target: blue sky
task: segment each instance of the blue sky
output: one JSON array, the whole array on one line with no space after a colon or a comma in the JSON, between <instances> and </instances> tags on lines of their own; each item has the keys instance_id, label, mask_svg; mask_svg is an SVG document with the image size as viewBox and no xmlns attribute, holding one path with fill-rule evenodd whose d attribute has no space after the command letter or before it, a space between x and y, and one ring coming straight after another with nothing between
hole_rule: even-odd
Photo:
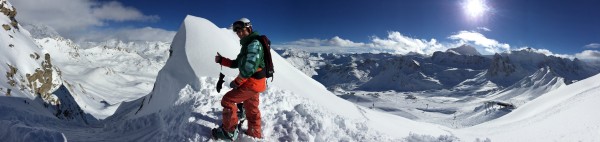
<instances>
[{"instance_id":1,"label":"blue sky","mask_svg":"<svg viewBox=\"0 0 600 142\"><path fill-rule=\"evenodd\" d=\"M600 47L600 20L600 0L479 0L486 4L485 12L478 17L470 17L464 8L468 0L346 0L342 1L322 0L259 0L255 1L211 0L178 0L174 1L158 0L123 0L119 1L99 0L83 0L90 2L92 8L108 3L117 3L124 9L136 11L140 14L137 18L131 17L127 20L101 19L102 24L85 27L97 31L108 30L131 29L149 27L166 31L176 31L187 14L209 19L220 27L227 27L235 20L247 16L253 23L256 30L268 35L275 43L285 45L309 45L321 47L345 46L349 45L366 47L395 46L402 48L413 45L422 45L421 49L444 49L437 46L454 46L465 43L477 46L479 51L486 50L491 52L526 47L532 47L538 49L547 49L555 54L576 54L586 50L597 51ZM415 42L392 45L386 43L400 41L410 40ZM338 40L349 44L338 44ZM42 0L22 0L26 1L44 1Z\"/></svg>"},{"instance_id":2,"label":"blue sky","mask_svg":"<svg viewBox=\"0 0 600 142\"><path fill-rule=\"evenodd\" d=\"M187 13L209 19L219 26L224 27L240 17L247 17L252 20L257 30L270 35L274 41L287 42L300 39L313 38L326 39L336 36L356 42L368 42L371 36L386 36L388 31L397 31L407 36L415 38L446 40L448 36L464 30L473 31L480 27L486 27L492 31L482 32L486 37L510 44L514 47L525 46L548 49L554 52L565 54L572 54L583 51L585 45L600 42L600 1L596 0L486 0L487 5L492 9L478 20L469 19L465 14L461 5L463 1L443 0L348 0L341 1L321 0L286 1L276 0L242 1L178 1L166 2L162 0L124 0L123 3L140 9L143 13L160 16L160 21L149 25L175 31Z\"/></svg>"}]
</instances>

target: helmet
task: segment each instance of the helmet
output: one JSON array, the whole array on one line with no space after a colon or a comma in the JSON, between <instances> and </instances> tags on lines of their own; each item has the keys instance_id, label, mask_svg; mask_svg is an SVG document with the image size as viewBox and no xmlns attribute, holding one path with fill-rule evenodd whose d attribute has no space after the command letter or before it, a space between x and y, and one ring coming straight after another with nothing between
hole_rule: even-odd
<instances>
[{"instance_id":1,"label":"helmet","mask_svg":"<svg viewBox=\"0 0 600 142\"><path fill-rule=\"evenodd\" d=\"M250 24L250 20L246 18L242 18L236 21L237 23L238 21L241 22L248 24Z\"/></svg>"},{"instance_id":2,"label":"helmet","mask_svg":"<svg viewBox=\"0 0 600 142\"><path fill-rule=\"evenodd\" d=\"M242 18L236 21L232 24L232 28L235 32L236 31L245 27L250 27L252 26L250 20L246 18Z\"/></svg>"}]
</instances>

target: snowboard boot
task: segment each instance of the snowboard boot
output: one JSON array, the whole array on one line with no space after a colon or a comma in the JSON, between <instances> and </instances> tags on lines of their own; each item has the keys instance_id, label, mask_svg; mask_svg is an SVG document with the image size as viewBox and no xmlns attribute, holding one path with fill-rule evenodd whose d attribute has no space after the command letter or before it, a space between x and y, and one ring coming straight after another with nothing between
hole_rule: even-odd
<instances>
[{"instance_id":1,"label":"snowboard boot","mask_svg":"<svg viewBox=\"0 0 600 142\"><path fill-rule=\"evenodd\" d=\"M237 104L238 112L237 110L238 122L237 129L240 130L242 130L242 126L244 122L246 119L245 111L243 107L243 103L239 103Z\"/></svg>"},{"instance_id":2,"label":"snowboard boot","mask_svg":"<svg viewBox=\"0 0 600 142\"><path fill-rule=\"evenodd\" d=\"M213 139L219 140L219 139L227 141L233 141L237 139L238 137L239 129L238 131L237 126L233 133L231 133L224 130L222 126L218 128L213 128L212 131L212 135Z\"/></svg>"},{"instance_id":3,"label":"snowboard boot","mask_svg":"<svg viewBox=\"0 0 600 142\"><path fill-rule=\"evenodd\" d=\"M246 120L245 109L243 107L243 103L238 103L237 106L238 109L237 113L238 119L240 122L244 122L242 121Z\"/></svg>"}]
</instances>

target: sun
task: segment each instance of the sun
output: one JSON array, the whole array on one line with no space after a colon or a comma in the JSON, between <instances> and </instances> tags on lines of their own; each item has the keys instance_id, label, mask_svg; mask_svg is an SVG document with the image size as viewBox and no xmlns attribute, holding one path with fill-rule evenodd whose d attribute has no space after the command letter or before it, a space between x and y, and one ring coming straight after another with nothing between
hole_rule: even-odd
<instances>
[{"instance_id":1,"label":"sun","mask_svg":"<svg viewBox=\"0 0 600 142\"><path fill-rule=\"evenodd\" d=\"M463 9L465 13L469 18L474 19L478 19L484 16L485 14L489 9L489 8L486 3L486 0L464 0L462 4Z\"/></svg>"}]
</instances>

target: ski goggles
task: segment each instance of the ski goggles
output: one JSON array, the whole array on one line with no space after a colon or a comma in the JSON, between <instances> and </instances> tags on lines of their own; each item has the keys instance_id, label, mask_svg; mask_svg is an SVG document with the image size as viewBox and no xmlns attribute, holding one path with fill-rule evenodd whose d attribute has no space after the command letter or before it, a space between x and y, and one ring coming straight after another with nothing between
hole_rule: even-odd
<instances>
[{"instance_id":1,"label":"ski goggles","mask_svg":"<svg viewBox=\"0 0 600 142\"><path fill-rule=\"evenodd\" d=\"M250 27L245 23L244 23L241 21L237 21L233 23L232 28L234 32L237 32L247 27Z\"/></svg>"}]
</instances>

